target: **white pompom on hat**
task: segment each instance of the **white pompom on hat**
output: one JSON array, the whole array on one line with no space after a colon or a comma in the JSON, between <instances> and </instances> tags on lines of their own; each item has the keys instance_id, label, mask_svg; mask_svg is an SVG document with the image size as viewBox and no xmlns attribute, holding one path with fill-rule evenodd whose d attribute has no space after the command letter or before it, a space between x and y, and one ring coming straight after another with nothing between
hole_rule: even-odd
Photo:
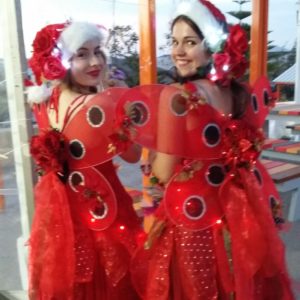
<instances>
[{"instance_id":1,"label":"white pompom on hat","mask_svg":"<svg viewBox=\"0 0 300 300\"><path fill-rule=\"evenodd\" d=\"M187 17L197 25L200 30L203 34L206 43L208 47L213 53L217 52L221 49L222 45L226 40L228 35L228 30L225 16L211 3L205 0L192 0L190 1L184 1L179 4L175 13L173 17L175 19L182 15Z\"/></svg>"},{"instance_id":2,"label":"white pompom on hat","mask_svg":"<svg viewBox=\"0 0 300 300\"><path fill-rule=\"evenodd\" d=\"M92 23L86 22L73 22L65 28L61 34L58 42L58 46L62 52L64 60L69 60L84 43L91 40L98 40L100 46L104 48L106 36L104 27Z\"/></svg>"},{"instance_id":3,"label":"white pompom on hat","mask_svg":"<svg viewBox=\"0 0 300 300\"><path fill-rule=\"evenodd\" d=\"M51 95L52 91L52 87L49 87L45 84L41 84L43 85L39 85L31 86L26 88L27 100L27 102L31 105L35 104L39 104L47 100L48 100Z\"/></svg>"}]
</instances>

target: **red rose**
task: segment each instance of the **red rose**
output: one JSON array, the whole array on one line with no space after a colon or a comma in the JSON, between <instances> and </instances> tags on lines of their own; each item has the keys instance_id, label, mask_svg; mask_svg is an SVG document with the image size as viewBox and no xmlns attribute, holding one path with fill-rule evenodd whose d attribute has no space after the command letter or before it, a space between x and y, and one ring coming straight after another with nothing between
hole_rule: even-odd
<instances>
[{"instance_id":1,"label":"red rose","mask_svg":"<svg viewBox=\"0 0 300 300\"><path fill-rule=\"evenodd\" d=\"M214 67L215 71L216 72L208 74L209 79L215 82L217 81L218 82L223 85L228 85L230 81L231 77L232 57L228 54L230 53L222 52L224 53L219 53L213 54Z\"/></svg>"},{"instance_id":2,"label":"red rose","mask_svg":"<svg viewBox=\"0 0 300 300\"><path fill-rule=\"evenodd\" d=\"M42 131L38 136L33 136L30 142L30 152L35 161L39 168L46 172L53 171L62 171L62 167L65 160L65 152L64 150L62 134L55 130L50 130L48 131Z\"/></svg>"},{"instance_id":3,"label":"red rose","mask_svg":"<svg viewBox=\"0 0 300 300\"><path fill-rule=\"evenodd\" d=\"M225 53L217 53L213 55L214 65L217 72L219 71L223 71L223 72L227 70L227 65L230 69L232 57L228 54L230 53L223 52Z\"/></svg>"},{"instance_id":4,"label":"red rose","mask_svg":"<svg viewBox=\"0 0 300 300\"><path fill-rule=\"evenodd\" d=\"M62 79L66 74L66 70L62 64L60 59L56 57L52 56L48 56L50 57L46 58L43 69L43 73L45 78L49 80Z\"/></svg>"},{"instance_id":5,"label":"red rose","mask_svg":"<svg viewBox=\"0 0 300 300\"><path fill-rule=\"evenodd\" d=\"M231 71L233 75L235 78L239 78L244 75L244 74L248 68L249 64L245 57L240 57L239 59L234 62L236 63L232 66L232 70Z\"/></svg>"},{"instance_id":6,"label":"red rose","mask_svg":"<svg viewBox=\"0 0 300 300\"><path fill-rule=\"evenodd\" d=\"M54 42L52 34L47 29L47 27L37 33L35 39L33 43L33 48L35 53L39 54L43 53L47 54L51 54L52 51L54 46Z\"/></svg>"},{"instance_id":7,"label":"red rose","mask_svg":"<svg viewBox=\"0 0 300 300\"><path fill-rule=\"evenodd\" d=\"M246 33L238 23L237 25L231 26L229 31L229 35L225 46L225 51L229 52L229 53L233 52L237 55L242 55L247 51L248 47L248 42Z\"/></svg>"}]
</instances>

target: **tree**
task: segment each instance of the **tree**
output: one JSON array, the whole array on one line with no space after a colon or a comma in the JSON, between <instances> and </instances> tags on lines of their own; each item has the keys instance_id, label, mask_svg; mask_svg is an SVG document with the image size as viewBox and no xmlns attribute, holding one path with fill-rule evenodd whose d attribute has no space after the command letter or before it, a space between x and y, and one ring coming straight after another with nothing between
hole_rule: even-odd
<instances>
[{"instance_id":1,"label":"tree","mask_svg":"<svg viewBox=\"0 0 300 300\"><path fill-rule=\"evenodd\" d=\"M110 54L111 60L111 64L118 68L123 70L126 75L126 80L127 85L131 87L139 84L139 56L137 51L138 35L133 31L132 26L128 25L126 26L115 26L110 30L107 45Z\"/></svg>"}]
</instances>

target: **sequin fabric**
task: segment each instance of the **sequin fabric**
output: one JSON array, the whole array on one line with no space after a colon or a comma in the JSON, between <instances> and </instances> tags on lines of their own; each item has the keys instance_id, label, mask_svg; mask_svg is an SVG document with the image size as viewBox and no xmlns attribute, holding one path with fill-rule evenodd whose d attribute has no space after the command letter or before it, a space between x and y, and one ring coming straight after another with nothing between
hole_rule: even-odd
<instances>
[{"instance_id":1,"label":"sequin fabric","mask_svg":"<svg viewBox=\"0 0 300 300\"><path fill-rule=\"evenodd\" d=\"M206 299L218 299L217 279L215 257L212 231L209 229L202 231L188 231L178 226L171 225L156 242L152 256L149 261L149 267L148 284L145 299L158 299L162 300L167 299L181 300Z\"/></svg>"}]
</instances>

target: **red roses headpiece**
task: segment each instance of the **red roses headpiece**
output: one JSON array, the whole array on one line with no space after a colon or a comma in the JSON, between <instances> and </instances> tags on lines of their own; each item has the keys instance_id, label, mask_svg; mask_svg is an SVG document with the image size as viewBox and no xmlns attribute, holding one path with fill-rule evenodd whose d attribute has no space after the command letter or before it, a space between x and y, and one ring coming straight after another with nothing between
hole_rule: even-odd
<instances>
[{"instance_id":1,"label":"red roses headpiece","mask_svg":"<svg viewBox=\"0 0 300 300\"><path fill-rule=\"evenodd\" d=\"M29 65L33 72L35 76L35 80L38 85L42 84L44 80L51 80L60 79L64 77L66 73L66 69L62 64L61 57L62 59L62 51L58 48L57 43L58 40L67 23L63 23L61 24L56 24L48 25L38 31L33 42L33 55L29 61Z\"/></svg>"},{"instance_id":2,"label":"red roses headpiece","mask_svg":"<svg viewBox=\"0 0 300 300\"><path fill-rule=\"evenodd\" d=\"M232 78L239 78L244 74L248 66L248 63L245 55L248 48L248 43L246 34L239 24L228 28L225 17L219 9L215 7L212 3L206 0L192 0L190 1L184 1L180 3L174 17L174 19L182 15L187 17L196 24L202 33L207 47L212 54L212 67L210 73L206 76L212 81L217 82L223 85L227 85Z\"/></svg>"}]
</instances>

